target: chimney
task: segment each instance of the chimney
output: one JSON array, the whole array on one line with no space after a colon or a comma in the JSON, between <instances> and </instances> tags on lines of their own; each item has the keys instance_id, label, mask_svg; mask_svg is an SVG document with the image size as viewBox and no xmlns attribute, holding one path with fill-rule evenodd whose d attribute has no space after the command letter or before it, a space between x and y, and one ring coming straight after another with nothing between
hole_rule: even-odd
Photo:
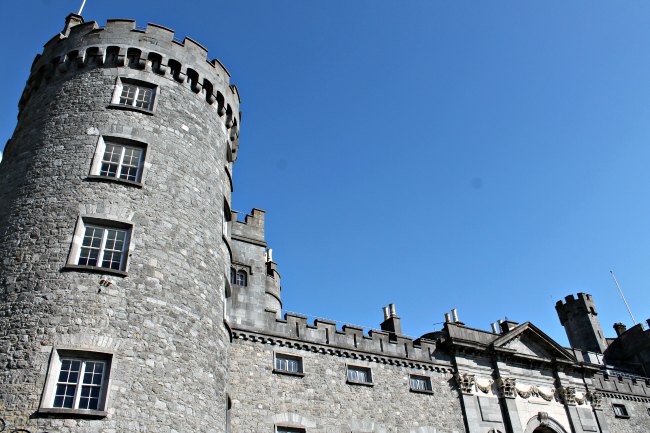
<instances>
[{"instance_id":1,"label":"chimney","mask_svg":"<svg viewBox=\"0 0 650 433\"><path fill-rule=\"evenodd\" d=\"M491 324L492 330L493 333L498 334L499 334L498 326L496 322L495 322Z\"/></svg>"},{"instance_id":2,"label":"chimney","mask_svg":"<svg viewBox=\"0 0 650 433\"><path fill-rule=\"evenodd\" d=\"M451 310L452 318L453 316L453 321L454 323L459 322L457 308L456 310L455 308Z\"/></svg>"},{"instance_id":3,"label":"chimney","mask_svg":"<svg viewBox=\"0 0 650 433\"><path fill-rule=\"evenodd\" d=\"M62 33L64 36L68 36L70 32L70 29L75 26L84 23L84 20L81 15L76 15L78 14L71 13L66 17L64 31L63 29Z\"/></svg>"},{"instance_id":4,"label":"chimney","mask_svg":"<svg viewBox=\"0 0 650 433\"><path fill-rule=\"evenodd\" d=\"M450 313L446 313L444 314L445 318L445 323L450 323L451 321L451 315Z\"/></svg>"},{"instance_id":5,"label":"chimney","mask_svg":"<svg viewBox=\"0 0 650 433\"><path fill-rule=\"evenodd\" d=\"M619 337L624 333L626 332L627 328L625 324L618 322L613 325L613 327L617 335L617 337Z\"/></svg>"},{"instance_id":6,"label":"chimney","mask_svg":"<svg viewBox=\"0 0 650 433\"><path fill-rule=\"evenodd\" d=\"M518 323L513 321L507 320L503 321L500 321L501 333L505 334L517 327Z\"/></svg>"},{"instance_id":7,"label":"chimney","mask_svg":"<svg viewBox=\"0 0 650 433\"><path fill-rule=\"evenodd\" d=\"M383 308L384 317L384 321L380 325L381 330L389 332L389 339L396 339L396 335L402 335L401 324L401 320L396 314L395 304L389 304L389 306Z\"/></svg>"}]
</instances>

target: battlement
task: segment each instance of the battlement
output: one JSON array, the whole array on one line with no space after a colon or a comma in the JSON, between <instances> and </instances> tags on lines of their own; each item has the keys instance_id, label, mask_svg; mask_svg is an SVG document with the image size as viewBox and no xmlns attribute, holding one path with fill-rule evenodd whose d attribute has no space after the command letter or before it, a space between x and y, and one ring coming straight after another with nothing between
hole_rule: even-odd
<instances>
[{"instance_id":1,"label":"battlement","mask_svg":"<svg viewBox=\"0 0 650 433\"><path fill-rule=\"evenodd\" d=\"M265 243L264 231L265 219L265 211L257 208L253 208L250 214L246 214L244 221L238 220L238 211L231 211L233 224L232 225L232 235L235 240L254 241L254 243Z\"/></svg>"},{"instance_id":2,"label":"battlement","mask_svg":"<svg viewBox=\"0 0 650 433\"><path fill-rule=\"evenodd\" d=\"M19 104L19 110L23 107L34 91L38 89L43 80L51 80L54 76L64 74L74 69L97 67L123 67L154 73L187 87L193 92L205 98L208 105L213 106L218 117L224 117L224 124L230 131L230 139L234 144L232 152L236 152L241 118L239 110L240 96L237 87L229 84L230 74L218 59L208 60L208 50L199 43L188 37L181 41L175 40L175 31L156 24L149 24L143 29L137 29L135 20L123 19L109 19L104 27L99 27L95 21L84 22L80 16L72 14L66 19L65 30L46 43L42 54L36 56L27 85Z\"/></svg>"},{"instance_id":3,"label":"battlement","mask_svg":"<svg viewBox=\"0 0 650 433\"><path fill-rule=\"evenodd\" d=\"M565 297L564 301L560 300L556 302L556 310L559 316L562 326L566 322L568 314L583 313L589 313L595 316L598 314L595 305L592 295L581 292L577 294L577 298L572 295L569 295Z\"/></svg>"},{"instance_id":4,"label":"battlement","mask_svg":"<svg viewBox=\"0 0 650 433\"><path fill-rule=\"evenodd\" d=\"M436 342L425 338L414 339L404 336L391 336L389 332L377 330L371 330L365 333L364 328L354 325L344 325L338 328L336 322L323 319L316 319L310 325L306 316L287 312L282 319L277 319L274 311L266 311L264 320L266 324L263 334L250 330L234 329L235 338L274 341L270 344L292 345L297 348L348 357L430 370L451 371L451 366L448 354L436 350Z\"/></svg>"}]
</instances>

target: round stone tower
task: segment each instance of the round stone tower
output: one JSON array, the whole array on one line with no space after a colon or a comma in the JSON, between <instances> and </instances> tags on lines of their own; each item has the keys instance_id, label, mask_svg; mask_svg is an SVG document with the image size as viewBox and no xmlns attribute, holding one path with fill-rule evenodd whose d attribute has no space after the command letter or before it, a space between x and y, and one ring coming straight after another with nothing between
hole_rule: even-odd
<instances>
[{"instance_id":1,"label":"round stone tower","mask_svg":"<svg viewBox=\"0 0 650 433\"><path fill-rule=\"evenodd\" d=\"M38 432L222 432L226 431L228 330L223 318L231 259L229 231L232 163L236 158L240 117L238 90L229 84L229 73L217 60L207 61L207 50L192 39L176 40L172 30L152 24L141 30L132 20L109 20L103 28L74 14L68 17L63 32L46 43L42 54L36 57L19 106L18 123L0 164L0 427Z\"/></svg>"}]
</instances>

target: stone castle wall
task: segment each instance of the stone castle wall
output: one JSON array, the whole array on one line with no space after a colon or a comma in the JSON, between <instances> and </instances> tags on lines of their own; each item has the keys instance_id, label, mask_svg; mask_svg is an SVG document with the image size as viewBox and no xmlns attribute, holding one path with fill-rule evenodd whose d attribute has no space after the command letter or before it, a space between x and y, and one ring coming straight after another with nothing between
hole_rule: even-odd
<instances>
[{"instance_id":1,"label":"stone castle wall","mask_svg":"<svg viewBox=\"0 0 650 433\"><path fill-rule=\"evenodd\" d=\"M70 38L54 38L38 58L21 103L18 125L0 164L0 365L0 411L5 422L13 428L62 432L223 432L225 424L226 361L229 335L223 324L224 290L231 257L222 233L224 200L230 201L227 149L233 146L232 121L207 92L166 69L153 67L148 55L154 47L166 62L175 58L184 70L211 68L197 45L174 42L171 31L136 31L133 21L104 30L89 22L72 29ZM113 354L107 413L104 418L76 416L62 418L38 412L52 351L60 348ZM76 226L83 217L120 222L133 228L126 273L66 268ZM125 138L147 144L144 174L141 186L88 177L100 135ZM157 86L153 114L110 105L118 77L137 79ZM238 114L238 99L224 77L221 82L211 77L232 111ZM113 58L83 54L108 45L119 47L118 56ZM128 60L128 48L140 46L142 58Z\"/></svg>"}]
</instances>

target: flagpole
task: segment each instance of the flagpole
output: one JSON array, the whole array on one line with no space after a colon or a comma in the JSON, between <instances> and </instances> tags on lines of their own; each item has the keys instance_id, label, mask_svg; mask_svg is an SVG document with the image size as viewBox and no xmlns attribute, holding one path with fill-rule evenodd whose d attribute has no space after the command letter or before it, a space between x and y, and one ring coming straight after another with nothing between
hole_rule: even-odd
<instances>
[{"instance_id":1,"label":"flagpole","mask_svg":"<svg viewBox=\"0 0 650 433\"><path fill-rule=\"evenodd\" d=\"M631 310L627 301L619 284L612 270L610 270L610 272L615 283L624 302L626 306L632 320L635 326L637 324L636 320L635 320Z\"/></svg>"},{"instance_id":2,"label":"flagpole","mask_svg":"<svg viewBox=\"0 0 650 433\"><path fill-rule=\"evenodd\" d=\"M83 0L81 6L77 15L81 15L86 2L86 0Z\"/></svg>"}]
</instances>

